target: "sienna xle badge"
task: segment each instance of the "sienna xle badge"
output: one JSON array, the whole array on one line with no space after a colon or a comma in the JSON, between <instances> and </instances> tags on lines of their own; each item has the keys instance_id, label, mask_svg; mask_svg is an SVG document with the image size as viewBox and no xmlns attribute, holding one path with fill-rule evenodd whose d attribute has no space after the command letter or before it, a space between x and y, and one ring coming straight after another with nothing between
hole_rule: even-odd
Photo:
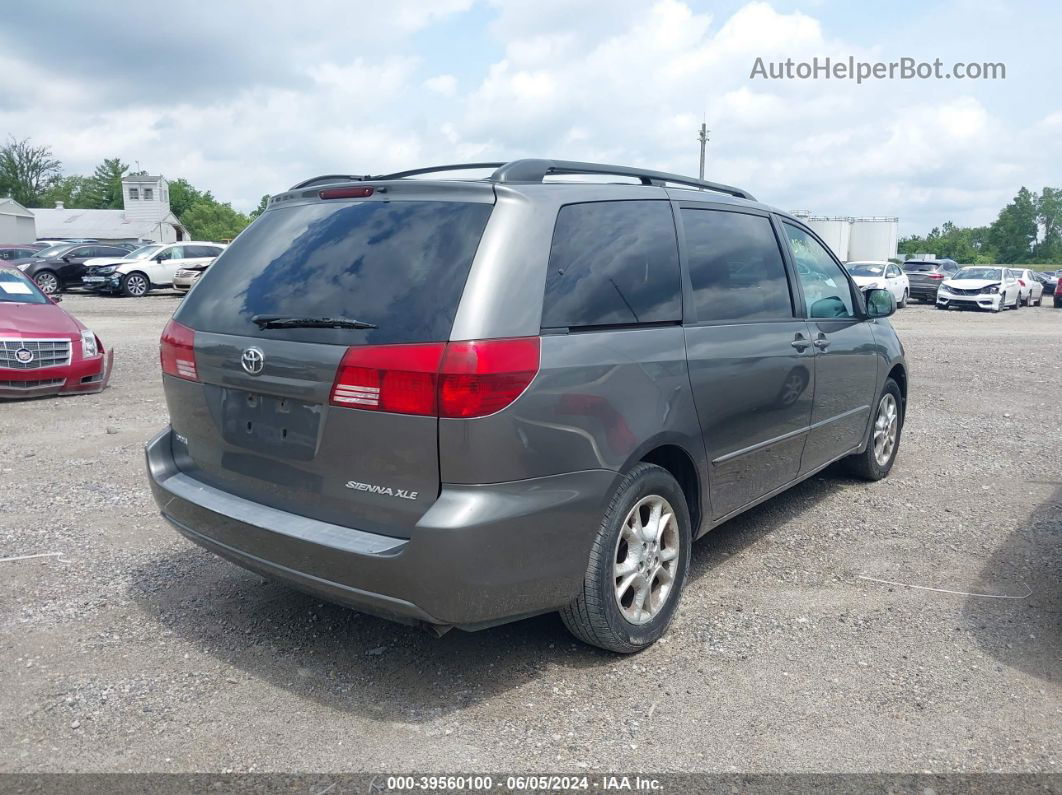
<instances>
[{"instance_id":1,"label":"sienna xle badge","mask_svg":"<svg viewBox=\"0 0 1062 795\"><path fill-rule=\"evenodd\" d=\"M163 333L160 355L171 424L146 447L150 482L163 516L188 538L241 566L359 610L430 627L474 629L554 610L583 641L623 653L637 651L663 635L687 579L692 542L724 521L841 459L870 481L887 475L897 455L906 409L907 373L902 348L889 322L896 300L886 289L861 292L821 240L798 219L759 203L741 189L659 172L565 161L525 160L424 169L375 177L331 176L310 179L271 199L267 210L204 272ZM482 180L447 179L448 171L488 169ZM600 175L600 182L562 181L565 175Z\"/></svg>"}]
</instances>

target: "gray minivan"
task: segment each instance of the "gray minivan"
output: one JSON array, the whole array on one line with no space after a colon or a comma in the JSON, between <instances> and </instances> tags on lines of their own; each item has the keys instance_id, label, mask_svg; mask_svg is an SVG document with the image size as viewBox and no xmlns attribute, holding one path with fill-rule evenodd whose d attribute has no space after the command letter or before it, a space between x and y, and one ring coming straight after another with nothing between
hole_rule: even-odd
<instances>
[{"instance_id":1,"label":"gray minivan","mask_svg":"<svg viewBox=\"0 0 1062 795\"><path fill-rule=\"evenodd\" d=\"M163 516L189 539L250 570L355 609L436 629L476 629L553 610L585 642L619 652L637 652L664 634L687 575L692 541L723 522L843 458L861 478L884 478L895 460L906 407L907 373L902 347L887 317L896 309L888 290L859 291L826 245L801 220L757 202L741 189L661 172L565 161L524 160L432 168L381 176L317 177L278 195L199 280L162 334L161 361L171 425L146 446L150 483ZM447 179L452 171L493 168L486 179Z\"/></svg>"}]
</instances>

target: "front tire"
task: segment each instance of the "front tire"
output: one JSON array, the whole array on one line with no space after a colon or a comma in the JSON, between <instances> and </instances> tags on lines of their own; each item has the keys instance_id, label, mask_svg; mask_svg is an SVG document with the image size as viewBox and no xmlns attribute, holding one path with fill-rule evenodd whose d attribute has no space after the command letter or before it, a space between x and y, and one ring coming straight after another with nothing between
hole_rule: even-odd
<instances>
[{"instance_id":1,"label":"front tire","mask_svg":"<svg viewBox=\"0 0 1062 795\"><path fill-rule=\"evenodd\" d=\"M569 632L585 643L618 653L638 652L652 644L664 634L675 612L688 571L692 536L690 517L683 490L668 471L656 465L641 462L623 477L606 510L594 541L581 591L572 603L559 612Z\"/></svg>"},{"instance_id":2,"label":"front tire","mask_svg":"<svg viewBox=\"0 0 1062 795\"><path fill-rule=\"evenodd\" d=\"M866 450L862 453L850 456L846 461L852 474L864 480L877 481L887 476L892 467L898 452L904 417L901 392L895 380L888 378L885 383L877 407Z\"/></svg>"},{"instance_id":3,"label":"front tire","mask_svg":"<svg viewBox=\"0 0 1062 795\"><path fill-rule=\"evenodd\" d=\"M143 274L139 272L133 272L122 277L120 285L120 289L123 296L139 298L145 296L150 289L150 283L147 277Z\"/></svg>"}]
</instances>

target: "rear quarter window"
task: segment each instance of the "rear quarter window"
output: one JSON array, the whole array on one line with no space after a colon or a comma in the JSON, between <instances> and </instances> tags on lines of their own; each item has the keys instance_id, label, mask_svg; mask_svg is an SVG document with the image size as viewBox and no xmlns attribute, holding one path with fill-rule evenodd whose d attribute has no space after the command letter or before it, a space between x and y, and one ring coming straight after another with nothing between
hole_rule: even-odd
<instances>
[{"instance_id":1,"label":"rear quarter window","mask_svg":"<svg viewBox=\"0 0 1062 795\"><path fill-rule=\"evenodd\" d=\"M559 210L553 236L544 295L542 324L544 328L587 327L680 321L682 308L676 232L670 204L666 201L635 201L596 202L566 205Z\"/></svg>"},{"instance_id":2,"label":"rear quarter window","mask_svg":"<svg viewBox=\"0 0 1062 795\"><path fill-rule=\"evenodd\" d=\"M440 201L373 201L357 202L327 201L269 209L226 248L201 278L195 290L186 297L174 319L197 330L227 334L343 344L409 343L448 340L471 264L493 206L487 203ZM322 318L346 318L374 324L378 328L359 330L315 329L273 329L261 332L251 319L258 314Z\"/></svg>"}]
</instances>

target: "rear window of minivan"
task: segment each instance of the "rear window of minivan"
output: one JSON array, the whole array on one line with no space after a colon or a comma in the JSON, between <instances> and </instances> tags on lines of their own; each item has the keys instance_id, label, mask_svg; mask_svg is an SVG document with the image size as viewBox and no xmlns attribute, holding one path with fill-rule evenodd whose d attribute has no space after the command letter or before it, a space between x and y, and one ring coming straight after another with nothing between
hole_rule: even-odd
<instances>
[{"instance_id":1,"label":"rear window of minivan","mask_svg":"<svg viewBox=\"0 0 1062 795\"><path fill-rule=\"evenodd\" d=\"M493 206L488 203L440 201L370 201L353 203L322 202L275 208L263 214L222 253L174 315L177 321L196 330L226 334L342 344L410 343L448 340L472 260ZM376 325L375 330L271 329L261 332L251 319L258 314L358 320Z\"/></svg>"},{"instance_id":2,"label":"rear window of minivan","mask_svg":"<svg viewBox=\"0 0 1062 795\"><path fill-rule=\"evenodd\" d=\"M580 328L679 321L682 310L677 239L670 203L658 200L628 200L622 201L581 203L563 206L558 213L550 254L545 289L542 322L542 328Z\"/></svg>"},{"instance_id":3,"label":"rear window of minivan","mask_svg":"<svg viewBox=\"0 0 1062 795\"><path fill-rule=\"evenodd\" d=\"M907 262L902 266L906 272L930 272L934 270L936 266L934 263L922 262Z\"/></svg>"}]
</instances>

